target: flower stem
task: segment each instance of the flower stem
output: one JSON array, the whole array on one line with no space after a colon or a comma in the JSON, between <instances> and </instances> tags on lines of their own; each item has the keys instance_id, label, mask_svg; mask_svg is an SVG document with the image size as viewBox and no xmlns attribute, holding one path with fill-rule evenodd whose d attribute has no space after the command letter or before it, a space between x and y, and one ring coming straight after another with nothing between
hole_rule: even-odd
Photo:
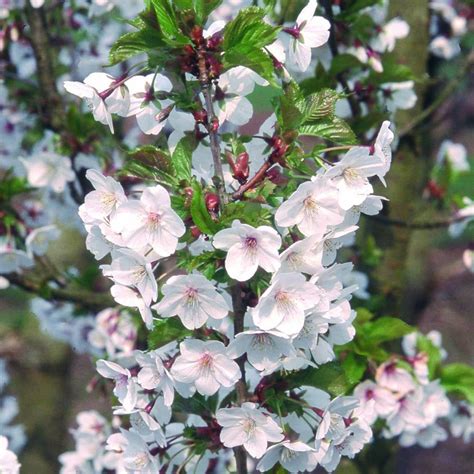
<instances>
[{"instance_id":1,"label":"flower stem","mask_svg":"<svg viewBox=\"0 0 474 474\"><path fill-rule=\"evenodd\" d=\"M219 206L222 210L222 206L226 204L228 200L225 191L225 185L223 169L221 159L221 153L218 132L214 125L217 123L217 118L214 110L211 89L211 81L209 77L206 62L206 53L204 49L199 49L198 54L199 80L205 101L205 107L208 118L206 127L209 134L210 145L214 168L214 172L216 177L215 184L220 200Z\"/></svg>"}]
</instances>

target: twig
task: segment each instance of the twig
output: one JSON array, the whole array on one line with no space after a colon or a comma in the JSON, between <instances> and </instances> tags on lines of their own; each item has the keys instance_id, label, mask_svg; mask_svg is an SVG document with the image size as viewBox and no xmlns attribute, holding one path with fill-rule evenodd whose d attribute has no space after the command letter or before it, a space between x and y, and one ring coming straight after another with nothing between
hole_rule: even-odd
<instances>
[{"instance_id":1,"label":"twig","mask_svg":"<svg viewBox=\"0 0 474 474\"><path fill-rule=\"evenodd\" d=\"M56 288L48 286L46 290L51 298L55 300L60 301L75 303L87 308L98 310L116 306L115 302L112 298L109 293L100 293L68 287L62 288ZM15 273L6 275L7 279L14 285L30 293L40 296L45 288L44 282L36 280L32 280L23 275Z\"/></svg>"},{"instance_id":2,"label":"twig","mask_svg":"<svg viewBox=\"0 0 474 474\"><path fill-rule=\"evenodd\" d=\"M452 223L460 222L466 219L466 216L456 216L442 221L426 222L411 222L400 219L391 218L381 215L375 215L371 216L367 215L366 217L370 219L378 221L383 224L398 227L421 230L426 230L449 227Z\"/></svg>"},{"instance_id":3,"label":"twig","mask_svg":"<svg viewBox=\"0 0 474 474\"><path fill-rule=\"evenodd\" d=\"M263 165L259 169L252 178L238 188L232 195L232 200L238 200L242 198L245 193L250 189L254 188L259 184L265 179L266 173L274 164L272 160L267 159Z\"/></svg>"},{"instance_id":4,"label":"twig","mask_svg":"<svg viewBox=\"0 0 474 474\"><path fill-rule=\"evenodd\" d=\"M456 77L452 79L440 93L432 103L431 105L426 108L399 132L399 138L406 136L423 123L429 117L438 110L439 107L448 99L449 99L466 76L470 69L474 64L474 51L467 58L463 66Z\"/></svg>"},{"instance_id":5,"label":"twig","mask_svg":"<svg viewBox=\"0 0 474 474\"><path fill-rule=\"evenodd\" d=\"M199 82L200 82L202 92L205 99L205 106L208 118L206 127L209 134L211 152L213 160L215 174L217 178L216 182L216 186L220 200L220 208L227 203L227 196L225 192L225 185L224 174L221 159L221 155L219 139L217 130L214 127L217 120L214 110L211 92L211 81L210 81L206 64L206 53L205 49L201 48L198 51Z\"/></svg>"},{"instance_id":6,"label":"twig","mask_svg":"<svg viewBox=\"0 0 474 474\"><path fill-rule=\"evenodd\" d=\"M244 320L246 308L242 298L242 290L240 282L236 282L231 289L233 306L234 320L234 337L244 331ZM246 401L248 397L246 382L245 365L245 357L241 356L236 361L241 369L241 379L237 382L236 387L237 401L239 405ZM242 446L239 446L233 449L236 460L238 474L247 474L247 456L246 452Z\"/></svg>"}]
</instances>

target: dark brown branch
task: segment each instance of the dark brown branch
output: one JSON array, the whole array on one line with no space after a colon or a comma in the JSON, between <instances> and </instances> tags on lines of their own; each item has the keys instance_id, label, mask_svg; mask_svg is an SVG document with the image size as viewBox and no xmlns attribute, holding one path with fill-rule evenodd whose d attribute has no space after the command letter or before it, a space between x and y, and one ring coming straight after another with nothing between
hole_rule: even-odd
<instances>
[{"instance_id":1,"label":"dark brown branch","mask_svg":"<svg viewBox=\"0 0 474 474\"><path fill-rule=\"evenodd\" d=\"M93 310L98 310L116 306L116 304L109 293L99 293L76 288L67 287L63 288L57 288L48 286L46 292L51 299L63 302L67 302L74 303ZM34 280L24 275L14 273L6 276L10 283L28 292L39 296L45 292L45 282L36 279Z\"/></svg>"},{"instance_id":2,"label":"dark brown branch","mask_svg":"<svg viewBox=\"0 0 474 474\"><path fill-rule=\"evenodd\" d=\"M29 2L26 2L25 10L27 19L30 29L30 38L36 61L38 82L42 97L42 120L45 126L57 131L61 130L64 125L64 109L61 97L56 86L56 76L54 72L54 64L53 57L54 51L48 33L48 28L45 15L44 8L33 8Z\"/></svg>"}]
</instances>

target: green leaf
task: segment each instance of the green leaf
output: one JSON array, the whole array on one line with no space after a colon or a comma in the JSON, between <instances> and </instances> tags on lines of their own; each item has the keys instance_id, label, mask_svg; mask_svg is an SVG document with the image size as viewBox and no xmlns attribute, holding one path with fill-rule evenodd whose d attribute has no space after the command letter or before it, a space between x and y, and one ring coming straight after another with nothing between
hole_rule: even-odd
<instances>
[{"instance_id":1,"label":"green leaf","mask_svg":"<svg viewBox=\"0 0 474 474\"><path fill-rule=\"evenodd\" d=\"M358 383L362 378L366 370L367 366L367 360L363 357L352 352L350 352L342 362L342 367L345 373L346 378L350 383L354 385Z\"/></svg>"},{"instance_id":2,"label":"green leaf","mask_svg":"<svg viewBox=\"0 0 474 474\"><path fill-rule=\"evenodd\" d=\"M334 396L345 394L352 386L352 384L347 377L344 368L337 362L329 362L316 369L312 368L306 369L287 376L286 379L292 387L300 386L304 385L316 387L326 391Z\"/></svg>"},{"instance_id":3,"label":"green leaf","mask_svg":"<svg viewBox=\"0 0 474 474\"><path fill-rule=\"evenodd\" d=\"M175 10L172 3L168 0L152 0L152 4L154 8L160 29L163 34L165 40L169 45L174 46L186 45L191 43L191 40L183 34L180 28Z\"/></svg>"},{"instance_id":4,"label":"green leaf","mask_svg":"<svg viewBox=\"0 0 474 474\"><path fill-rule=\"evenodd\" d=\"M304 115L304 124L310 123L315 120L326 118L332 118L334 117L336 102L341 96L337 91L326 88L316 93L312 94L305 98Z\"/></svg>"},{"instance_id":5,"label":"green leaf","mask_svg":"<svg viewBox=\"0 0 474 474\"><path fill-rule=\"evenodd\" d=\"M150 179L171 186L179 186L179 180L173 175L174 171L170 163L171 159L166 152L152 145L144 145L129 152L125 164L119 173L122 176L129 176L129 175L143 179Z\"/></svg>"},{"instance_id":6,"label":"green leaf","mask_svg":"<svg viewBox=\"0 0 474 474\"><path fill-rule=\"evenodd\" d=\"M284 94L278 98L279 102L279 120L283 130L295 130L302 122L304 117L305 101L304 97L297 83L292 81L285 87Z\"/></svg>"},{"instance_id":7,"label":"green leaf","mask_svg":"<svg viewBox=\"0 0 474 474\"><path fill-rule=\"evenodd\" d=\"M192 154L197 145L197 141L194 135L189 134L181 139L176 146L171 159L171 165L174 171L174 175L180 180L191 181L191 174Z\"/></svg>"},{"instance_id":8,"label":"green leaf","mask_svg":"<svg viewBox=\"0 0 474 474\"><path fill-rule=\"evenodd\" d=\"M202 25L206 22L207 18L211 12L217 8L222 2L222 0L192 0L192 6L194 11L196 15L196 22Z\"/></svg>"},{"instance_id":9,"label":"green leaf","mask_svg":"<svg viewBox=\"0 0 474 474\"><path fill-rule=\"evenodd\" d=\"M179 318L173 317L155 321L153 329L148 335L148 346L149 350L158 348L172 341L181 339L192 334L192 332L186 329L182 324Z\"/></svg>"},{"instance_id":10,"label":"green leaf","mask_svg":"<svg viewBox=\"0 0 474 474\"><path fill-rule=\"evenodd\" d=\"M205 202L204 196L200 185L196 181L193 184L193 196L192 196L190 212L194 223L199 229L202 233L209 235L215 234L218 229L216 223L212 219L207 209Z\"/></svg>"},{"instance_id":11,"label":"green leaf","mask_svg":"<svg viewBox=\"0 0 474 474\"><path fill-rule=\"evenodd\" d=\"M412 332L416 329L400 319L391 317L382 317L374 321L365 323L360 329L365 339L372 344L378 344L400 338Z\"/></svg>"},{"instance_id":12,"label":"green leaf","mask_svg":"<svg viewBox=\"0 0 474 474\"><path fill-rule=\"evenodd\" d=\"M233 220L237 219L244 223L255 226L268 225L271 223L272 214L269 210L258 203L249 201L242 202L233 202L226 205L219 220L219 226L222 228L226 228L230 226Z\"/></svg>"},{"instance_id":13,"label":"green leaf","mask_svg":"<svg viewBox=\"0 0 474 474\"><path fill-rule=\"evenodd\" d=\"M273 82L273 64L271 59L267 53L263 51L264 47L272 43L276 38L279 28L272 26L264 21L265 11L257 7L250 7L240 11L238 15L230 22L226 26L223 33L224 37L222 46L224 52L223 61L226 68L242 65L252 69L266 79Z\"/></svg>"},{"instance_id":14,"label":"green leaf","mask_svg":"<svg viewBox=\"0 0 474 474\"><path fill-rule=\"evenodd\" d=\"M151 50L163 48L165 44L159 32L150 28L146 27L139 31L127 33L121 36L112 46L109 53L109 61L110 65L114 65L141 53L145 53Z\"/></svg>"},{"instance_id":15,"label":"green leaf","mask_svg":"<svg viewBox=\"0 0 474 474\"><path fill-rule=\"evenodd\" d=\"M301 126L298 130L300 135L314 136L327 139L337 144L346 145L356 144L356 136L348 124L343 120L338 117L334 117L331 119L325 119L309 124Z\"/></svg>"},{"instance_id":16,"label":"green leaf","mask_svg":"<svg viewBox=\"0 0 474 474\"><path fill-rule=\"evenodd\" d=\"M441 385L449 392L454 392L463 396L472 404L474 404L474 367L461 363L452 363L443 367L441 373Z\"/></svg>"}]
</instances>

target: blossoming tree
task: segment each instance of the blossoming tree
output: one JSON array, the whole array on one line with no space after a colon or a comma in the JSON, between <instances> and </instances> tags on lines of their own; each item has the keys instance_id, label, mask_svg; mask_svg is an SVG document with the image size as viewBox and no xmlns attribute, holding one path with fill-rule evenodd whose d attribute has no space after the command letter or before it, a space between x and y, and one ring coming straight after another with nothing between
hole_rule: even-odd
<instances>
[{"instance_id":1,"label":"blossoming tree","mask_svg":"<svg viewBox=\"0 0 474 474\"><path fill-rule=\"evenodd\" d=\"M421 334L398 314L388 318L385 307L368 304L368 276L354 269L354 261L370 268L378 252L366 227L358 245L354 237L364 219L409 227L385 214L384 186L390 187L391 154L400 139L432 113L428 111L396 136L395 111L411 109L416 104L415 73L394 60L395 43L409 35L409 24L400 17L387 19L388 2L369 1L325 2L224 2L217 0L157 0L117 2L115 1L8 4L2 11L15 77L30 87L28 67L32 67L44 96L38 103L38 121L31 120L14 79L2 85L2 112L9 127L2 155L0 272L3 286L15 285L38 296L31 303L45 330L95 358L98 375L90 389L100 386L110 395L113 423L94 411L80 412L72 434L78 446L60 457L63 472L171 473L176 472L305 472L320 466L332 473L343 458L355 458L367 470L372 462L368 445L386 437L406 446L431 447L451 434L470 440L473 431L474 373L466 364L446 364L440 333ZM93 282L75 268L59 268L48 258L47 249L67 225L78 228L96 261ZM433 2L433 18L440 17L453 29L449 38L435 34L429 50L448 59L461 53L460 39L466 31L466 21L448 2ZM445 166L464 172L470 168L462 146L445 141L429 185L434 193ZM47 47L54 14L67 20L73 34L90 29L55 57ZM459 235L472 217L473 204L467 197L463 209L443 222L413 223L420 228L448 224L453 234ZM18 463L5 438L0 438L0 467L17 473ZM18 15L26 17L29 46L14 39ZM118 7L128 26L106 21L108 11ZM32 66L12 48L33 48ZM57 60L68 71L56 83ZM84 52L78 67L73 60L79 44ZM111 26L115 40L111 45L104 32ZM85 13L99 17L91 28ZM466 264L472 267L472 253L466 253ZM394 350L400 338L403 352ZM473 63L468 56L463 72Z\"/></svg>"}]
</instances>

